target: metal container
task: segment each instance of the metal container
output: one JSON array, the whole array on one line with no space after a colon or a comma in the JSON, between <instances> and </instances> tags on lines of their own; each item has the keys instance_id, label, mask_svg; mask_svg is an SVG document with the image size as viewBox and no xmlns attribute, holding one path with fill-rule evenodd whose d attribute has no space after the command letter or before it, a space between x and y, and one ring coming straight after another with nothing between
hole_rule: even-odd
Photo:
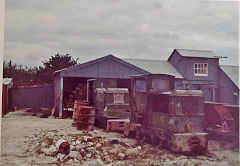
<instances>
[{"instance_id":1,"label":"metal container","mask_svg":"<svg viewBox=\"0 0 240 166\"><path fill-rule=\"evenodd\" d=\"M74 105L74 109L79 107L80 106L84 105L87 106L89 105L89 102L88 101L76 100L75 99Z\"/></svg>"},{"instance_id":2,"label":"metal container","mask_svg":"<svg viewBox=\"0 0 240 166\"><path fill-rule=\"evenodd\" d=\"M89 102L87 101L75 100L74 105L73 120L72 126L75 126L73 127L77 126L76 120L80 119L78 118L79 114L79 112L82 106L89 106Z\"/></svg>"},{"instance_id":3,"label":"metal container","mask_svg":"<svg viewBox=\"0 0 240 166\"><path fill-rule=\"evenodd\" d=\"M212 136L215 138L220 138L219 136L223 137L227 137L232 136L235 134L235 122L232 116L229 111L223 104L219 103L215 103L205 102L204 105L205 118L207 125L206 131L210 133L210 136Z\"/></svg>"},{"instance_id":4,"label":"metal container","mask_svg":"<svg viewBox=\"0 0 240 166\"><path fill-rule=\"evenodd\" d=\"M63 139L59 139L56 143L56 145L55 145L58 151L59 152L63 154L69 154L70 150L70 145L67 141Z\"/></svg>"},{"instance_id":5,"label":"metal container","mask_svg":"<svg viewBox=\"0 0 240 166\"><path fill-rule=\"evenodd\" d=\"M77 124L77 129L80 130L92 130L94 129L95 117L95 109L94 107L86 106L82 106L78 109L80 110L76 112L75 117L76 118L75 121Z\"/></svg>"}]
</instances>

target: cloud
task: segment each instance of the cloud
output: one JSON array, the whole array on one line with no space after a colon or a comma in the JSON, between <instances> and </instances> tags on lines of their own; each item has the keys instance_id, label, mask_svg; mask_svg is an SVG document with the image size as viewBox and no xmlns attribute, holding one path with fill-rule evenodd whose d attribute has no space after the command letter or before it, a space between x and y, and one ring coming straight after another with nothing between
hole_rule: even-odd
<instances>
[{"instance_id":1,"label":"cloud","mask_svg":"<svg viewBox=\"0 0 240 166\"><path fill-rule=\"evenodd\" d=\"M93 0L89 1L85 0L33 0L6 0L5 41L5 60L11 59L21 64L30 66L41 65L41 61L47 59L58 52L63 53L69 53L75 58L79 57L79 62L87 61L102 56L113 54L120 57L156 59L167 59L175 47L176 48L201 49L212 50L220 56L228 56L228 59L221 63L229 63L237 65L238 53L238 20L238 2L179 1L167 0L162 1L154 0L150 1L146 0L139 0L137 3L132 0L124 0L120 1L110 0Z\"/></svg>"}]
</instances>

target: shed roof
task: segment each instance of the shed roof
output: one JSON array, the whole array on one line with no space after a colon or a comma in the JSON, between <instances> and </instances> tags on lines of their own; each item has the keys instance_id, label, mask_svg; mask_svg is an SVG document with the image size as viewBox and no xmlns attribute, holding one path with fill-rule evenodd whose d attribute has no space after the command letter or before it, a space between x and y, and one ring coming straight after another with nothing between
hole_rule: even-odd
<instances>
[{"instance_id":1,"label":"shed roof","mask_svg":"<svg viewBox=\"0 0 240 166\"><path fill-rule=\"evenodd\" d=\"M163 60L153 60L135 59L127 59L123 58L122 60L140 68L147 71L152 74L166 74L175 76L176 78L180 78L182 79L183 77L169 61Z\"/></svg>"},{"instance_id":2,"label":"shed roof","mask_svg":"<svg viewBox=\"0 0 240 166\"><path fill-rule=\"evenodd\" d=\"M73 66L59 70L54 72L53 75L56 75L58 73L62 73L62 75L65 75L67 73L75 72L89 66L97 64L97 63L109 60L109 59L121 64L142 74L146 74L150 72L146 71L145 70L131 64L125 61L110 54L111 55L109 55L92 60L75 66Z\"/></svg>"},{"instance_id":3,"label":"shed roof","mask_svg":"<svg viewBox=\"0 0 240 166\"><path fill-rule=\"evenodd\" d=\"M235 85L239 88L239 66L222 65L220 65L220 66L220 67L228 77L232 80Z\"/></svg>"},{"instance_id":4,"label":"shed roof","mask_svg":"<svg viewBox=\"0 0 240 166\"><path fill-rule=\"evenodd\" d=\"M181 56L188 57L193 57L208 58L220 58L218 57L217 57L213 51L207 50L196 50L180 49L175 49Z\"/></svg>"},{"instance_id":5,"label":"shed roof","mask_svg":"<svg viewBox=\"0 0 240 166\"><path fill-rule=\"evenodd\" d=\"M56 71L54 74L62 72L66 73L67 72L74 72L83 68L87 66L92 65L101 61L104 61L108 59L111 59L128 67L140 72L140 73L145 74L149 73L154 74L166 74L176 76L174 77L182 79L183 77L172 65L169 61L163 60L154 60L134 59L127 59L123 58L121 59L116 57L112 55L109 55L102 57L76 66L71 67Z\"/></svg>"},{"instance_id":6,"label":"shed roof","mask_svg":"<svg viewBox=\"0 0 240 166\"><path fill-rule=\"evenodd\" d=\"M7 85L12 84L12 82L13 78L3 78L3 85Z\"/></svg>"}]
</instances>

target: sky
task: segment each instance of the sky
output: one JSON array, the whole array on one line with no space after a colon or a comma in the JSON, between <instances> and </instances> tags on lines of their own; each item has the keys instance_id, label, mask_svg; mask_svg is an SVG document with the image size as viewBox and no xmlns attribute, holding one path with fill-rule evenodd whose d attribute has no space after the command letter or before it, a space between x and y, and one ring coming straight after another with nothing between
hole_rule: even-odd
<instances>
[{"instance_id":1,"label":"sky","mask_svg":"<svg viewBox=\"0 0 240 166\"><path fill-rule=\"evenodd\" d=\"M175 48L205 50L211 50L218 56L227 56L228 58L219 60L222 65L238 65L239 47L239 9L238 2L218 1L152 0L123 0L119 1L115 0L6 0L5 17L5 55L4 59L7 61L11 60L15 63L30 66L41 66L43 61L58 53L63 54L69 53L74 59L79 58L78 62L81 63L100 57L112 54L120 58L151 59L157 59L166 60Z\"/></svg>"}]
</instances>

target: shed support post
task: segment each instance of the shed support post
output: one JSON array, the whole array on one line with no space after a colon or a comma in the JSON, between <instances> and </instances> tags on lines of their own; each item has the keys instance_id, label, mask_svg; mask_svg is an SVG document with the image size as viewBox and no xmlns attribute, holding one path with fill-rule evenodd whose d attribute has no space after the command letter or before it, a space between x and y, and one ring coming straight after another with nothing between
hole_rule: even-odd
<instances>
[{"instance_id":1,"label":"shed support post","mask_svg":"<svg viewBox=\"0 0 240 166\"><path fill-rule=\"evenodd\" d=\"M87 101L89 101L89 81L87 81Z\"/></svg>"},{"instance_id":2,"label":"shed support post","mask_svg":"<svg viewBox=\"0 0 240 166\"><path fill-rule=\"evenodd\" d=\"M63 110L62 108L63 104L63 77L60 77L60 92L59 105L59 118L62 118Z\"/></svg>"},{"instance_id":3,"label":"shed support post","mask_svg":"<svg viewBox=\"0 0 240 166\"><path fill-rule=\"evenodd\" d=\"M211 89L213 90L212 95L213 93L212 97L213 97L212 101L215 102L216 102L216 88L214 87Z\"/></svg>"}]
</instances>

